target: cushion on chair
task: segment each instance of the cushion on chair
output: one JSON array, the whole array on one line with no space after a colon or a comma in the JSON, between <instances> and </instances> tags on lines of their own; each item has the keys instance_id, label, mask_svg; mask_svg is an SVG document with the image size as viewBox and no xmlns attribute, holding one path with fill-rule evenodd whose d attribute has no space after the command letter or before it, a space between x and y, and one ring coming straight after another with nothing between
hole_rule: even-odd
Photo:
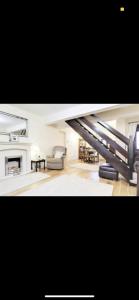
<instances>
[{"instance_id":1,"label":"cushion on chair","mask_svg":"<svg viewBox=\"0 0 139 300\"><path fill-rule=\"evenodd\" d=\"M48 158L47 161L47 162L52 163L60 163L61 162L61 158L56 158L50 157L52 158Z\"/></svg>"},{"instance_id":2,"label":"cushion on chair","mask_svg":"<svg viewBox=\"0 0 139 300\"><path fill-rule=\"evenodd\" d=\"M55 156L55 158L62 158L62 157L64 153L61 151L56 151Z\"/></svg>"}]
</instances>

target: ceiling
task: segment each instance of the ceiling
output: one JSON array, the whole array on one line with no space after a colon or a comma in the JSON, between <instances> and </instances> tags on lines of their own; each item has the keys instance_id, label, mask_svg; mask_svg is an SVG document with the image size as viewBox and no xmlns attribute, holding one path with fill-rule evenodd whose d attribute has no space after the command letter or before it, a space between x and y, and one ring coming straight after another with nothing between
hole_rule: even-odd
<instances>
[{"instance_id":1,"label":"ceiling","mask_svg":"<svg viewBox=\"0 0 139 300\"><path fill-rule=\"evenodd\" d=\"M49 116L58 112L58 113L69 108L75 107L79 105L80 104L11 104L12 106L16 106L17 108L22 109L31 113L33 113L42 117L42 116L45 117Z\"/></svg>"},{"instance_id":2,"label":"ceiling","mask_svg":"<svg viewBox=\"0 0 139 300\"><path fill-rule=\"evenodd\" d=\"M28 111L26 112L32 113L38 116L48 125L52 125L60 122L60 126L67 119L69 119L72 117L76 117L84 115L89 115L89 114L94 112L101 115L107 120L108 117L108 120L114 119L114 117L122 117L127 118L133 116L138 115L139 109L139 105L135 104L81 104L40 104L42 103L38 104L33 103L35 104L10 104L16 108L16 107L21 110Z\"/></svg>"}]
</instances>

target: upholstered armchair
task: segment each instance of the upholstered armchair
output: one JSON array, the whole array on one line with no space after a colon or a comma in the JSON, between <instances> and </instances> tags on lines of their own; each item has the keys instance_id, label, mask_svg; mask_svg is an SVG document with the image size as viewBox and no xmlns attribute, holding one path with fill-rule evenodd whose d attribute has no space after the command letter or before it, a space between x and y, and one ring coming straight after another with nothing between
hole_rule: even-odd
<instances>
[{"instance_id":1,"label":"upholstered armchair","mask_svg":"<svg viewBox=\"0 0 139 300\"><path fill-rule=\"evenodd\" d=\"M52 156L47 156L47 167L48 169L59 170L64 169L64 159L66 155L67 149L63 146L55 146L53 149L53 151Z\"/></svg>"}]
</instances>

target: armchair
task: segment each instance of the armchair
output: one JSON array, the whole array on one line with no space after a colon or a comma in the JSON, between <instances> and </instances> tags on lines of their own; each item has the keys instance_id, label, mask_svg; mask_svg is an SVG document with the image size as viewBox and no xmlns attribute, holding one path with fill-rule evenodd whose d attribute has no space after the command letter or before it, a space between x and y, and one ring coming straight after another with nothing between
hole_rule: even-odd
<instances>
[{"instance_id":1,"label":"armchair","mask_svg":"<svg viewBox=\"0 0 139 300\"><path fill-rule=\"evenodd\" d=\"M47 169L60 170L64 169L64 159L66 155L67 149L63 146L56 146L53 148L52 155L53 156L47 156Z\"/></svg>"}]
</instances>

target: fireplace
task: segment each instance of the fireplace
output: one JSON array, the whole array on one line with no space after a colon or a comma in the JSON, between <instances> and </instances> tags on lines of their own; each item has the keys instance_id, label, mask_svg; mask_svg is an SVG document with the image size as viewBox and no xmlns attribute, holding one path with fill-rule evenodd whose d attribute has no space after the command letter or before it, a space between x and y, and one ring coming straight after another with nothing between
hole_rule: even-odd
<instances>
[{"instance_id":1,"label":"fireplace","mask_svg":"<svg viewBox=\"0 0 139 300\"><path fill-rule=\"evenodd\" d=\"M5 174L6 176L10 175L14 175L12 176L20 174L22 171L22 156L11 157L11 156L9 157L5 157Z\"/></svg>"},{"instance_id":2,"label":"fireplace","mask_svg":"<svg viewBox=\"0 0 139 300\"><path fill-rule=\"evenodd\" d=\"M12 143L6 144L3 142L4 143L0 143L0 180L6 177L11 176L18 174L22 175L27 173L31 172L31 144L29 143L23 143L17 142L19 143L14 142L12 145Z\"/></svg>"}]
</instances>

